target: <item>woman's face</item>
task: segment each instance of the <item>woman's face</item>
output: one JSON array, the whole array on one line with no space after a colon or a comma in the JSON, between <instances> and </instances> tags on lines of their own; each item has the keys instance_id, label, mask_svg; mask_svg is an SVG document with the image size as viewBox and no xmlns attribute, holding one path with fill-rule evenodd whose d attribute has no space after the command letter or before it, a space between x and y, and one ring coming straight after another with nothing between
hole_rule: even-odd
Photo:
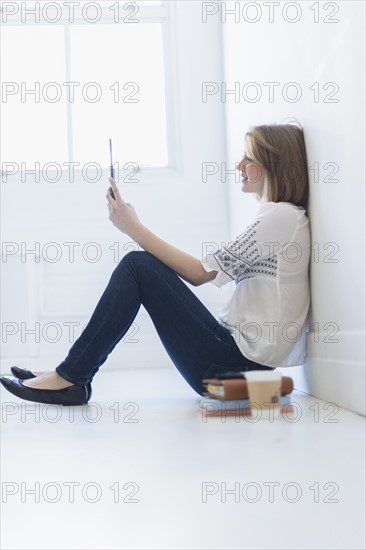
<instances>
[{"instance_id":1,"label":"woman's face","mask_svg":"<svg viewBox=\"0 0 366 550\"><path fill-rule=\"evenodd\" d=\"M246 193L256 193L261 197L263 193L264 187L265 175L264 168L250 156L250 150L247 146L247 150L244 154L244 157L237 166L237 169L241 172L242 176L242 191Z\"/></svg>"}]
</instances>

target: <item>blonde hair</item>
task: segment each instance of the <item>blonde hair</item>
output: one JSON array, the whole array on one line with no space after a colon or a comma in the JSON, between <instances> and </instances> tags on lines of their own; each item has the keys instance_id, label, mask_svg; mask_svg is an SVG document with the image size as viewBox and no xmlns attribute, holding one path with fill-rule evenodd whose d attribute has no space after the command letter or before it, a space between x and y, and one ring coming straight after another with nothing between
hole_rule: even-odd
<instances>
[{"instance_id":1,"label":"blonde hair","mask_svg":"<svg viewBox=\"0 0 366 550\"><path fill-rule=\"evenodd\" d=\"M250 156L263 167L265 176L264 185L264 200L275 202L288 202L306 209L308 204L309 188L309 181L306 149L303 131L302 127L291 124L277 124L273 125L264 125L251 127L245 136L250 150Z\"/></svg>"}]
</instances>

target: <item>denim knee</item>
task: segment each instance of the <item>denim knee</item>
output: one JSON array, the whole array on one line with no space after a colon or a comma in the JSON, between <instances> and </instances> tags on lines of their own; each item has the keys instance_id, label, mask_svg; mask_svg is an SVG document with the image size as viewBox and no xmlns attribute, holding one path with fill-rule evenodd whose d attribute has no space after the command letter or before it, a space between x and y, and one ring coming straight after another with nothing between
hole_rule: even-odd
<instances>
[{"instance_id":1,"label":"denim knee","mask_svg":"<svg viewBox=\"0 0 366 550\"><path fill-rule=\"evenodd\" d=\"M143 250L139 251L133 250L124 255L114 270L111 277L113 279L119 276L122 270L128 265L133 268L136 264L147 264L156 261L160 261L148 252Z\"/></svg>"},{"instance_id":2,"label":"denim knee","mask_svg":"<svg viewBox=\"0 0 366 550\"><path fill-rule=\"evenodd\" d=\"M127 263L135 263L137 259L141 260L141 258L143 258L146 253L145 251L135 251L135 250L129 252L123 256L114 270L113 274L114 273L118 272L120 268L126 264Z\"/></svg>"},{"instance_id":3,"label":"denim knee","mask_svg":"<svg viewBox=\"0 0 366 550\"><path fill-rule=\"evenodd\" d=\"M141 259L143 259L148 256L152 256L150 253L143 250L133 250L124 255L122 259L121 258L121 262L133 262L137 260L141 261Z\"/></svg>"},{"instance_id":4,"label":"denim knee","mask_svg":"<svg viewBox=\"0 0 366 550\"><path fill-rule=\"evenodd\" d=\"M142 263L146 265L148 264L150 265L154 264L155 265L159 264L160 266L165 265L162 261L157 258L149 252L142 250L134 251L129 252L122 258L120 263L130 263L134 264L136 263L140 264Z\"/></svg>"}]
</instances>

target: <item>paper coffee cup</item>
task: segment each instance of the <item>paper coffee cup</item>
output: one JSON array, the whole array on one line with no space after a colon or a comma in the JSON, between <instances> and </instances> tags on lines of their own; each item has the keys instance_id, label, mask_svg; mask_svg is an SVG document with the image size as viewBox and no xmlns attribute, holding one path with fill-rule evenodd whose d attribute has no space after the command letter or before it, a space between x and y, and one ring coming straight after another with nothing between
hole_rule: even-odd
<instances>
[{"instance_id":1,"label":"paper coffee cup","mask_svg":"<svg viewBox=\"0 0 366 550\"><path fill-rule=\"evenodd\" d=\"M251 408L261 411L268 411L268 409L279 411L280 407L282 374L278 372L254 370L245 372L245 377L247 381L248 391Z\"/></svg>"}]
</instances>

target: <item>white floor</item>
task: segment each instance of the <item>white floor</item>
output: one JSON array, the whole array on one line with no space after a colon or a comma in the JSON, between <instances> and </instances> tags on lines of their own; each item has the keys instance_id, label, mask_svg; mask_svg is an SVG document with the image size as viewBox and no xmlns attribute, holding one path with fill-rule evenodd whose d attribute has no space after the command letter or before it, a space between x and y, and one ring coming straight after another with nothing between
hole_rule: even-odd
<instances>
[{"instance_id":1,"label":"white floor","mask_svg":"<svg viewBox=\"0 0 366 550\"><path fill-rule=\"evenodd\" d=\"M86 407L65 408L25 403L1 389L2 405L2 546L3 550L42 549L104 549L281 549L352 550L365 548L364 531L364 503L365 418L297 392L293 394L300 417L294 422L281 416L274 422L211 418L204 421L198 411L199 396L190 388L175 368L150 371L103 371L95 378L91 403Z\"/></svg>"}]
</instances>

